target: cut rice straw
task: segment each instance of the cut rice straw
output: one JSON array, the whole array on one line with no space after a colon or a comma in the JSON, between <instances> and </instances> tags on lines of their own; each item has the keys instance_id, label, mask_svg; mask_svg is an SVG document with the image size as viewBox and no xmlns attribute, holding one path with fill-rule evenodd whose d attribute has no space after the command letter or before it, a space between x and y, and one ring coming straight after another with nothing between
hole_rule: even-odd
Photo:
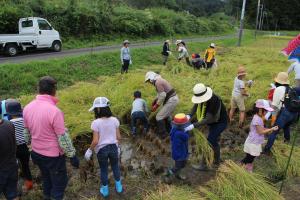
<instances>
[{"instance_id":1,"label":"cut rice straw","mask_svg":"<svg viewBox=\"0 0 300 200\"><path fill-rule=\"evenodd\" d=\"M195 138L196 146L196 154L199 159L203 159L206 162L207 166L211 167L214 161L214 154L210 144L209 143L207 139L203 133L197 129L194 129L193 132Z\"/></svg>"},{"instance_id":2,"label":"cut rice straw","mask_svg":"<svg viewBox=\"0 0 300 200\"><path fill-rule=\"evenodd\" d=\"M277 164L279 171L283 171L282 172L286 169L287 162L291 149L291 145L286 144L282 142L277 141L273 148L273 155ZM300 148L295 146L294 149L290 162L287 173L287 177L295 177L300 176L300 159L299 161L300 153Z\"/></svg>"},{"instance_id":3,"label":"cut rice straw","mask_svg":"<svg viewBox=\"0 0 300 200\"><path fill-rule=\"evenodd\" d=\"M261 175L247 172L244 168L229 160L228 159L225 163L220 166L217 172L216 178L208 183L206 187L200 189L206 196L207 199L216 200L270 200L280 200L285 199L279 195L277 190L271 183L267 182L265 178Z\"/></svg>"}]
</instances>

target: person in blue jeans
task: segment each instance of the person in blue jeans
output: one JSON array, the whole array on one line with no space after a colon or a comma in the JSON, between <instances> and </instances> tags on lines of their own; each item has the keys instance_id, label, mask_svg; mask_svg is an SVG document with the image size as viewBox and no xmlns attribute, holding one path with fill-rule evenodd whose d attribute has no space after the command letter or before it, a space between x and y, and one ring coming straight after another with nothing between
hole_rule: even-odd
<instances>
[{"instance_id":1,"label":"person in blue jeans","mask_svg":"<svg viewBox=\"0 0 300 200\"><path fill-rule=\"evenodd\" d=\"M120 144L121 137L119 128L120 124L117 118L112 116L112 113L109 106L110 106L109 100L105 97L97 97L94 101L93 105L89 111L91 112L94 111L95 116L95 120L91 123L91 128L93 132L93 139L89 149L85 152L85 159L90 160L94 149L97 156L98 161L100 168L100 173L101 179L100 194L104 197L109 197L108 174L108 162L109 160L112 169L115 181L115 188L117 193L123 193L123 187L121 182L121 178L119 164L119 149L118 145Z\"/></svg>"},{"instance_id":2,"label":"person in blue jeans","mask_svg":"<svg viewBox=\"0 0 300 200\"><path fill-rule=\"evenodd\" d=\"M220 154L220 150L219 139L222 133L227 127L228 122L228 118L225 106L222 101L220 97L213 93L212 89L208 87L201 83L195 85L193 89L194 95L192 98L194 105L188 118L192 118L195 114L197 120L198 121L194 123L185 128L185 131L190 131L195 128L198 128L205 125L209 126L209 132L207 140L211 144L214 154L214 164L218 166L221 161ZM201 165L193 165L192 167L197 170L208 170L207 164L206 164L203 159Z\"/></svg>"},{"instance_id":3,"label":"person in blue jeans","mask_svg":"<svg viewBox=\"0 0 300 200\"><path fill-rule=\"evenodd\" d=\"M170 176L176 175L174 176L179 179L184 180L187 178L181 174L180 173L182 169L186 166L187 160L189 155L188 148L189 133L183 129L188 126L189 119L185 114L181 113L176 115L175 115L174 119L172 123L172 128L170 132L171 143L172 149L172 157L175 162L175 166L171 169L169 170L167 175Z\"/></svg>"},{"instance_id":4,"label":"person in blue jeans","mask_svg":"<svg viewBox=\"0 0 300 200\"><path fill-rule=\"evenodd\" d=\"M146 116L146 115L149 111L145 100L141 98L142 96L141 92L139 91L135 91L134 94L134 100L132 104L131 119L131 125L132 135L135 136L136 136L136 128L137 121L139 118L143 124L144 128L143 133L146 134L148 129L148 120Z\"/></svg>"},{"instance_id":5,"label":"person in blue jeans","mask_svg":"<svg viewBox=\"0 0 300 200\"><path fill-rule=\"evenodd\" d=\"M284 133L285 142L289 142L290 140L290 127L296 120L298 116L298 113L292 112L291 112L287 109L283 107L280 112L275 122L274 126L278 126L279 127L278 130L272 132L268 137L268 141L264 149L264 153L267 154L269 154L273 145L280 130L283 129Z\"/></svg>"}]
</instances>

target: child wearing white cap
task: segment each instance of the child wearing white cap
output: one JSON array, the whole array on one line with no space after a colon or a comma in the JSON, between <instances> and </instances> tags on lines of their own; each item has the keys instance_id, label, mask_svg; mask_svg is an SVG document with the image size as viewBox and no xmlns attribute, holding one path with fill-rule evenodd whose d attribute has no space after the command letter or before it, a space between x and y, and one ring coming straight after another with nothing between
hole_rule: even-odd
<instances>
[{"instance_id":1,"label":"child wearing white cap","mask_svg":"<svg viewBox=\"0 0 300 200\"><path fill-rule=\"evenodd\" d=\"M93 132L93 139L89 149L85 152L85 159L89 161L91 157L94 150L97 155L98 161L100 166L101 174L101 181L100 194L104 197L109 196L108 179L108 159L110 162L111 167L115 180L115 188L118 193L122 193L123 189L120 177L119 158L119 151L118 146L120 143L121 137L119 127L120 123L117 118L112 116L112 113L110 109L110 104L109 100L105 97L97 97L94 101L93 106L89 110L90 112L94 111L95 116L95 120L91 123L91 128Z\"/></svg>"},{"instance_id":2,"label":"child wearing white cap","mask_svg":"<svg viewBox=\"0 0 300 200\"><path fill-rule=\"evenodd\" d=\"M269 102L266 100L260 99L258 100L257 100L254 106L254 112L255 114L251 122L250 127L250 131L244 145L244 151L246 154L245 158L241 161L247 171L252 172L253 170L253 163L254 159L260 155L262 151L262 145L264 142L264 135L272 133L272 131L278 130L278 129L277 125L271 128L265 128L264 125L263 117L265 116L267 112L272 112L274 108L271 108Z\"/></svg>"}]
</instances>

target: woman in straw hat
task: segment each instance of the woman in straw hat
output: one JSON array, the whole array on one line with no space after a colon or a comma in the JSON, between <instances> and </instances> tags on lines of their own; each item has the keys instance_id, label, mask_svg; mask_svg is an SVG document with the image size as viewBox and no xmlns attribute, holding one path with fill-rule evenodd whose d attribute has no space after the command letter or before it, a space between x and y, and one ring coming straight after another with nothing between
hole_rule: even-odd
<instances>
[{"instance_id":1,"label":"woman in straw hat","mask_svg":"<svg viewBox=\"0 0 300 200\"><path fill-rule=\"evenodd\" d=\"M274 126L278 126L279 128L278 130L274 131L269 135L267 144L266 145L264 149L264 153L269 154L276 138L278 133L279 133L280 129L283 129L284 133L285 142L289 142L290 138L290 128L291 124L295 121L298 115L298 113L292 112L285 108L283 103L284 101L287 90L289 87L289 83L288 74L285 72L279 72L275 79L274 78L275 82L276 88L274 91L272 105L275 111L275 118L276 118Z\"/></svg>"},{"instance_id":2,"label":"woman in straw hat","mask_svg":"<svg viewBox=\"0 0 300 200\"><path fill-rule=\"evenodd\" d=\"M170 40L167 40L164 42L162 54L163 56L163 65L166 65L169 55L171 55L170 46Z\"/></svg>"},{"instance_id":3,"label":"woman in straw hat","mask_svg":"<svg viewBox=\"0 0 300 200\"><path fill-rule=\"evenodd\" d=\"M221 134L226 128L228 119L226 110L225 106L222 101L221 98L214 94L211 88L205 86L205 85L201 83L195 85L193 89L194 95L192 98L194 105L191 112L189 116L190 118L196 115L197 122L192 124L184 130L189 131L194 128L198 128L207 124L209 128L209 132L207 140L211 145L213 149L214 153L214 164L219 165L221 160L220 157L220 147L218 142ZM208 165L203 161L199 166L194 165L193 168L200 170L206 170Z\"/></svg>"}]
</instances>

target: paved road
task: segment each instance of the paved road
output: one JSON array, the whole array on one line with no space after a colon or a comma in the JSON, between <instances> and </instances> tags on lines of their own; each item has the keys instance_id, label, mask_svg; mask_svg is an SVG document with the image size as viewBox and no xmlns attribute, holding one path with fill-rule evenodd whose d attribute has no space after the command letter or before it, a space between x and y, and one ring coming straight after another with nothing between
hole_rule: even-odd
<instances>
[{"instance_id":1,"label":"paved road","mask_svg":"<svg viewBox=\"0 0 300 200\"><path fill-rule=\"evenodd\" d=\"M122 47L119 45L113 45L109 46L101 46L90 48L85 48L69 50L64 50L60 52L38 51L37 52L25 53L19 55L15 57L6 57L2 55L0 55L0 64L9 63L22 63L31 61L36 60L44 60L54 58L59 58L71 56L76 56L86 54L93 52L100 52L107 51L118 50ZM209 42L217 40L222 40L227 39L234 38L237 36L232 34L231 35L217 36L198 38L189 38L183 39L184 41L189 42ZM152 46L157 46L162 45L162 41L157 41L153 42L147 42L131 43L130 47L133 48L142 48Z\"/></svg>"}]
</instances>

